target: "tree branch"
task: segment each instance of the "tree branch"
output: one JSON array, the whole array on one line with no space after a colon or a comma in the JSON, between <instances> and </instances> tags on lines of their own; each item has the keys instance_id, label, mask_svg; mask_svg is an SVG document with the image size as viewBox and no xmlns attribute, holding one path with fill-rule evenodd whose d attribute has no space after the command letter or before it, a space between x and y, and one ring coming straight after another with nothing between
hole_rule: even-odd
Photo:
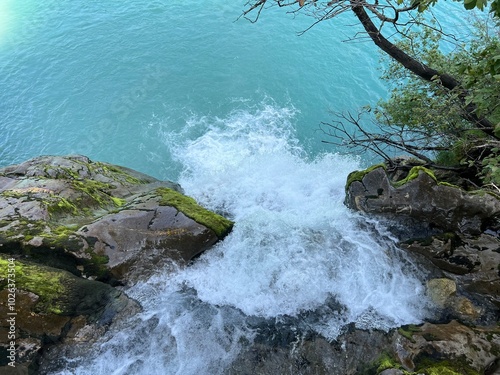
<instances>
[{"instance_id":1,"label":"tree branch","mask_svg":"<svg viewBox=\"0 0 500 375\"><path fill-rule=\"evenodd\" d=\"M441 73L421 62L416 60L385 38L369 17L363 6L359 5L358 0L349 0L352 6L352 10L372 40L379 48L401 64L407 69L423 79L430 82L437 82L447 89L458 93L458 99L462 102L464 110L462 115L464 119L474 124L487 134L497 139L494 133L494 124L487 119L476 115L476 105L472 103L466 104L467 90L464 89L460 82L453 77L445 73Z\"/></svg>"}]
</instances>

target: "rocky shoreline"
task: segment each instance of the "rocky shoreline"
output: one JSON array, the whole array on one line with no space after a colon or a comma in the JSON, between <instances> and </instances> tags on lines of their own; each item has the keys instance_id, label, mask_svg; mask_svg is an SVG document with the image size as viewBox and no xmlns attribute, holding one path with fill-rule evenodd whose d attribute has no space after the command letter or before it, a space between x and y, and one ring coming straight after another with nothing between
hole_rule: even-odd
<instances>
[{"instance_id":1,"label":"rocky shoreline","mask_svg":"<svg viewBox=\"0 0 500 375\"><path fill-rule=\"evenodd\" d=\"M500 298L500 197L492 191L470 191L450 182L449 174L444 180L435 172L418 165L406 168L406 172L390 171L382 164L364 170L351 173L346 186L346 206L363 213L391 221L394 234L398 236L400 247L431 271L433 277L427 281L427 293L435 304L438 312L435 320L418 327L403 327L398 330L399 335L384 352L378 368L370 373L391 374L421 373L428 374L500 374L499 327ZM454 178L453 183L461 183Z\"/></svg>"},{"instance_id":2,"label":"rocky shoreline","mask_svg":"<svg viewBox=\"0 0 500 375\"><path fill-rule=\"evenodd\" d=\"M169 264L184 265L225 237L232 230L232 221L197 205L193 199L185 196L177 184L157 179L123 167L92 161L84 156L74 155L65 157L45 156L0 169L0 299L9 302L11 276L15 275L15 304L0 304L0 314L5 318L15 307L15 368L9 365L10 323L4 318L0 327L0 372L7 374L40 374L40 364L58 354L56 348L89 343L104 333L114 320L141 310L140 305L120 290L148 277ZM500 198L492 192L482 191L469 192L420 165L395 174L381 165L351 173L346 184L346 204L349 208L386 221L399 241L399 247L429 271L427 293L437 307L435 317L419 326L406 326L386 332L360 330L353 326L332 343L317 335L306 335L298 342L284 331L274 332L272 337L283 337L278 342L262 337L238 357L228 374L417 374L500 374Z\"/></svg>"},{"instance_id":3,"label":"rocky shoreline","mask_svg":"<svg viewBox=\"0 0 500 375\"><path fill-rule=\"evenodd\" d=\"M20 164L0 169L0 254L1 316L6 317L12 310L15 321L13 340L8 340L10 324L4 318L0 327L1 346L0 373L37 373L40 358L54 344L84 342L102 334L117 315L140 310L140 306L115 287L130 285L142 278L146 278L169 262L184 264L210 247L230 232L232 222L197 205L193 199L184 195L177 184L159 180L126 168L93 161L83 156L39 157ZM11 341L15 344L15 361L7 360ZM15 297L9 293L9 283L16 288ZM14 302L10 305L3 304L10 296Z\"/></svg>"}]
</instances>

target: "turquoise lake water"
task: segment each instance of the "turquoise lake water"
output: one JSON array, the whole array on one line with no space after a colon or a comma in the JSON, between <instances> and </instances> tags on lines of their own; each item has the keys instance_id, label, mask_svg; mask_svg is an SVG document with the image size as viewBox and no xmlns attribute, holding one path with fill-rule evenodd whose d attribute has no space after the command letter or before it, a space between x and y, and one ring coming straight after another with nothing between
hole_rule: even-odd
<instances>
[{"instance_id":1,"label":"turquoise lake water","mask_svg":"<svg viewBox=\"0 0 500 375\"><path fill-rule=\"evenodd\" d=\"M176 179L180 167L172 162L165 138L174 133L194 137L204 132L204 126L215 119L229 118L237 111L246 111L257 116L267 106L294 111L289 119L300 143L310 155L333 150L320 142L325 138L318 130L319 123L330 119L329 111L353 110L376 101L386 93L379 79L377 49L369 43L342 42L356 33L356 27L344 26L353 22L352 18L344 16L339 24L327 23L318 25L302 36L296 34L311 25L312 19L304 16L295 18L278 9L267 10L256 25L239 18L244 3L213 1L196 2L164 1L33 1L4 0L2 4L3 26L0 31L0 165L8 165L42 154L81 153L95 159L125 165L159 177Z\"/></svg>"},{"instance_id":2,"label":"turquoise lake water","mask_svg":"<svg viewBox=\"0 0 500 375\"><path fill-rule=\"evenodd\" d=\"M351 212L343 205L345 180L349 172L373 161L364 155L341 155L333 146L320 142L329 139L319 131L319 123L331 119L330 111L356 111L363 105L374 104L388 93L379 78L379 54L371 42L344 42L359 31L348 14L332 22L321 23L300 37L296 34L311 25L312 18L292 16L279 9L267 9L256 24L238 18L244 8L244 1L149 1L1 0L0 11L0 166L14 164L42 154L85 154L92 159L123 165L160 178L178 181L189 195L208 208L225 214L236 222L233 233L189 267L174 272L165 270L127 290L145 310L121 324L122 330L112 330L84 356L62 358L50 371L59 374L221 374L255 338L253 322L256 318L279 322L282 317L294 318L299 330L306 328L333 341L350 322L361 328L386 329L420 321L426 317L425 274L404 256L381 224ZM343 306L342 314L324 307L333 299ZM459 21L448 8L450 26ZM315 324L300 320L311 312Z\"/></svg>"}]
</instances>

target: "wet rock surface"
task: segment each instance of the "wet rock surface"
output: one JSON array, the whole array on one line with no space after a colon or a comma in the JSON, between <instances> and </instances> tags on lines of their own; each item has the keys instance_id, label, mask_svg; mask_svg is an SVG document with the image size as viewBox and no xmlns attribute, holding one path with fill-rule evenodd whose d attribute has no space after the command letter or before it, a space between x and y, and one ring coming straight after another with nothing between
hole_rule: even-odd
<instances>
[{"instance_id":1,"label":"wet rock surface","mask_svg":"<svg viewBox=\"0 0 500 375\"><path fill-rule=\"evenodd\" d=\"M445 232L450 231L473 235L478 235L497 223L500 212L500 201L496 195L484 191L468 192L460 188L437 180L432 171L422 167L414 167L405 179L398 181L392 181L383 167L380 166L371 170L355 172L350 175L346 190L346 205L355 210L369 214L383 215L393 218L397 216L398 218L407 217L413 219L418 224Z\"/></svg>"},{"instance_id":2,"label":"wet rock surface","mask_svg":"<svg viewBox=\"0 0 500 375\"><path fill-rule=\"evenodd\" d=\"M67 156L45 156L33 159L21 164L0 169L0 296L0 314L15 313L15 328L12 332L14 345L8 338L10 323L4 319L0 326L0 373L37 373L41 354L47 355L56 346L90 342L103 334L116 317L140 311L139 305L113 286L128 285L147 278L164 265L173 262L185 264L228 234L232 227L232 222L199 206L193 199L183 195L180 186L168 181L162 181L124 167L92 161L83 155ZM15 369L5 361L11 345L15 347ZM9 297L14 301L11 305L3 304Z\"/></svg>"},{"instance_id":3,"label":"wet rock surface","mask_svg":"<svg viewBox=\"0 0 500 375\"><path fill-rule=\"evenodd\" d=\"M76 275L114 283L130 283L136 281L138 275L147 276L160 267L164 258L188 261L211 246L231 230L232 222L197 205L195 201L183 195L179 186L171 182L159 180L129 169L104 163L94 162L83 156L47 157L33 159L22 164L0 169L0 252L25 257L41 263L64 269Z\"/></svg>"},{"instance_id":4,"label":"wet rock surface","mask_svg":"<svg viewBox=\"0 0 500 375\"><path fill-rule=\"evenodd\" d=\"M484 191L468 192L459 187L438 180L432 171L416 166L396 180L381 166L375 166L364 171L357 171L350 175L346 188L346 205L355 210L388 220L388 226L401 241L399 246L430 272L427 282L427 293L435 306L436 315L424 325L400 328L390 346L386 347L382 357L369 368L367 373L388 375L413 373L432 374L500 374L499 358L500 278L500 244L499 235L500 199L495 193Z\"/></svg>"},{"instance_id":5,"label":"wet rock surface","mask_svg":"<svg viewBox=\"0 0 500 375\"><path fill-rule=\"evenodd\" d=\"M387 375L416 374L437 375L498 374L500 370L498 362L500 346L500 328L495 326L470 328L454 320L444 324L427 323L417 326L406 326L387 332L362 330L353 328L331 342L319 336L302 336L298 334L285 345L275 345L260 341L244 351L225 373L233 375L240 374L290 374L305 375L314 374L329 375L380 374Z\"/></svg>"}]
</instances>

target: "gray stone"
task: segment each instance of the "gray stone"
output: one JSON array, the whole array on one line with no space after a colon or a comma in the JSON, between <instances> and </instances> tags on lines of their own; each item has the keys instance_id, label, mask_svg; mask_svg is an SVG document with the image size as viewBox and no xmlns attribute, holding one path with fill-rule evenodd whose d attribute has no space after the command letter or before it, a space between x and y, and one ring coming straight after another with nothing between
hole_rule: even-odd
<instances>
[{"instance_id":1,"label":"gray stone","mask_svg":"<svg viewBox=\"0 0 500 375\"><path fill-rule=\"evenodd\" d=\"M133 283L140 277L146 277L169 261L186 262L206 250L230 231L233 223L199 206L190 198L184 196L179 185L168 181L160 181L150 176L119 166L92 161L83 155L67 156L44 156L16 165L0 169L0 252L31 257L34 261L65 269L77 275L110 282Z\"/></svg>"},{"instance_id":2,"label":"gray stone","mask_svg":"<svg viewBox=\"0 0 500 375\"><path fill-rule=\"evenodd\" d=\"M348 183L345 202L348 207L365 213L387 215L401 217L408 217L445 231L455 231L468 234L480 234L492 219L500 214L500 200L495 196L486 192L469 193L460 188L437 182L431 172L421 167L410 171L410 178L399 186L391 182L383 167L372 169L363 175L363 172L356 172L362 177Z\"/></svg>"}]
</instances>

